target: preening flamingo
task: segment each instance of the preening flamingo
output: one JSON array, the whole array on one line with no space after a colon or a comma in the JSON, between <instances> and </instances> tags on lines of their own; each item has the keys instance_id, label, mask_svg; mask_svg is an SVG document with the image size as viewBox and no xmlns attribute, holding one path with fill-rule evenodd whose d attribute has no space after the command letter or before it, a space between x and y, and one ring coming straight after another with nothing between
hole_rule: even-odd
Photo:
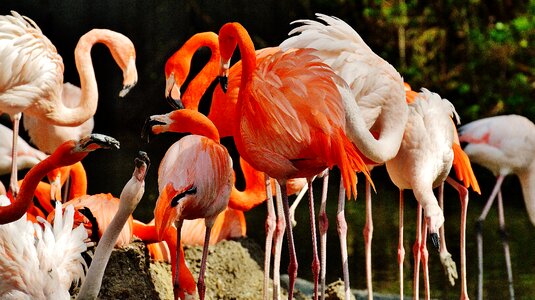
<instances>
[{"instance_id":1,"label":"preening flamingo","mask_svg":"<svg viewBox=\"0 0 535 300\"><path fill-rule=\"evenodd\" d=\"M202 96L219 73L220 56L218 38L214 32L203 32L194 35L176 52L167 60L165 68L166 84L166 90L165 95L168 102L175 108L183 108L197 110ZM280 283L278 271L280 263L280 252L284 233L285 223L282 211L282 200L277 196L277 205L278 217L276 218L271 195L267 197L264 186L263 198L257 197L240 201L231 194L229 202L229 208L225 211L225 215L232 213L234 217L241 218L240 212L233 210L248 210L268 199L268 214L266 220L266 234L264 272L264 298L267 298L271 256L272 241L274 236L275 252L273 279L274 298L279 296L275 295L280 292ZM220 86L216 86L212 96L212 100L208 118L214 123L221 137L233 136L233 129L235 110L241 77L241 61L239 61L229 69L228 91L224 92ZM195 52L201 47L208 47L211 52L210 59L200 72L196 75L188 85L183 95L179 91L185 81L190 70L191 61ZM256 59L260 60L271 54L276 52L279 48L265 48L256 51ZM306 180L302 178L294 178L287 182L288 189L292 186L306 189ZM249 167L250 175L256 177L261 177L265 182L263 173ZM219 225L224 225L227 229L230 224L218 223L224 216L220 215L214 224L213 231ZM188 227L200 221L192 220L184 224L183 231ZM244 175L247 171L243 168L243 160L239 159ZM275 190L276 183L270 182L271 187ZM201 229L205 227L199 225L195 228ZM186 244L187 236L182 238ZM197 239L202 243L202 238ZM288 193L293 194L297 191Z\"/></svg>"},{"instance_id":2,"label":"preening flamingo","mask_svg":"<svg viewBox=\"0 0 535 300\"><path fill-rule=\"evenodd\" d=\"M289 298L293 297L293 290L297 267L290 222L286 183L287 179L301 177L310 178L326 169L335 165L340 168L348 196L356 193L356 170L363 170L367 176L367 170L355 147L345 134L345 117L342 97L350 95L347 85L332 70L313 55L313 50L301 50L284 53L280 51L268 56L257 65L253 44L246 30L238 23L227 23L220 29L219 38L221 57L221 75L228 75L229 61L236 47L239 47L242 60L242 74L235 114L234 137L239 154L256 169L265 172L271 177L279 181L281 187L290 252L289 277ZM315 266L315 275L319 270L319 261Z\"/></svg>"},{"instance_id":3,"label":"preening flamingo","mask_svg":"<svg viewBox=\"0 0 535 300\"><path fill-rule=\"evenodd\" d=\"M356 31L341 19L317 13L318 21L312 20L298 20L291 23L300 25L289 32L290 37L280 44L282 50L309 48L317 50L315 54L337 74L347 82L351 90L352 96L357 105L346 106L346 115L356 115L358 123L349 124L346 128L348 136L363 154L377 164L381 164L395 156L400 146L408 113L405 101L405 95L402 78L392 65L373 52ZM371 213L371 189L367 181L366 190L366 224L364 229L366 272L368 295L368 300L372 298L371 261L371 244L373 229ZM340 236L341 249L347 249L346 242L346 230L340 229L347 227L343 214L344 205L342 201L337 214L337 219ZM327 224L327 217L325 211L321 209L319 215L321 241L326 242ZM350 290L347 264L343 264L346 299L350 296ZM325 261L322 261L322 299L324 296ZM342 253L342 262L347 261L347 255ZM325 244L320 248L325 250ZM322 258L327 254L322 253ZM353 119L346 117L348 121Z\"/></svg>"},{"instance_id":4,"label":"preening flamingo","mask_svg":"<svg viewBox=\"0 0 535 300\"><path fill-rule=\"evenodd\" d=\"M117 238L121 232L124 225L136 208L144 193L145 187L145 177L150 165L150 160L145 152L139 151L134 161L135 168L131 178L126 184L121 192L119 208L99 242L91 262L86 278L83 282L76 299L96 299L100 289L105 269L112 251L116 243Z\"/></svg>"},{"instance_id":5,"label":"preening flamingo","mask_svg":"<svg viewBox=\"0 0 535 300\"><path fill-rule=\"evenodd\" d=\"M158 175L159 195L154 212L155 218L155 223L159 239L161 239L172 224L176 224L178 244L181 240L180 236L183 219L190 219L205 218L206 231L201 264L197 286L200 299L204 299L205 291L204 275L206 264L211 229L217 216L227 207L232 185L232 161L226 149L219 142L219 136L212 122L203 115L193 110L179 110L171 113L181 116L181 122L170 122L163 119L153 118L154 121L159 121L166 125L154 125L151 130L157 134L168 124L174 128L170 130L177 132L190 132L195 134L186 136L175 143L169 148L160 164ZM180 285L176 276L173 281L175 286ZM180 273L178 264L175 269Z\"/></svg>"},{"instance_id":6,"label":"preening flamingo","mask_svg":"<svg viewBox=\"0 0 535 300\"><path fill-rule=\"evenodd\" d=\"M76 66L79 71L82 96L79 106L73 107L66 106L61 99L63 87L63 63L54 46L35 23L30 19L12 11L12 15L0 16L0 52L4 55L3 60L4 68L8 74L0 79L0 111L9 114L13 121L13 162L10 186L15 196L17 192L16 155L18 131L21 113L38 117L54 125L69 126L78 126L93 116L96 111L98 99L98 91L90 53L92 46L96 43L104 43L110 50L116 62L123 71L123 88L118 96L124 97L137 81L137 71L135 65L135 50L133 44L126 36L110 30L102 29L93 29L81 37L75 49Z\"/></svg>"},{"instance_id":7,"label":"preening flamingo","mask_svg":"<svg viewBox=\"0 0 535 300\"><path fill-rule=\"evenodd\" d=\"M0 232L5 235L0 241L0 250L4 252L1 256L0 261L1 277L0 284L1 290L0 295L17 299L23 298L38 299L70 299L68 291L72 281L83 276L83 260L80 253L86 250L86 245L84 241L87 237L87 233L82 227L72 230L74 209L70 206L63 215L61 209L56 205L55 225L51 225L43 220L44 232L40 226L35 226L26 220L24 215L32 200L35 188L43 177L51 170L60 166L72 164L84 158L88 153L101 148L107 149L119 147L119 142L109 136L94 134L78 141L68 141L64 143L50 156L33 167L26 175L17 197L11 204L0 207L0 224Z\"/></svg>"},{"instance_id":8,"label":"preening flamingo","mask_svg":"<svg viewBox=\"0 0 535 300\"><path fill-rule=\"evenodd\" d=\"M501 186L505 177L510 174L514 174L518 176L522 189L523 196L530 221L535 225L535 191L533 184L535 173L535 164L533 159L535 154L535 125L528 119L519 115L503 115L477 120L460 127L460 141L468 143L464 149L472 161L488 169L498 178L489 198L486 203L482 212L477 221L478 265L478 299L483 299L483 252L482 225L497 195L498 198L498 213L500 228L503 237L502 241L505 254L510 296L514 300L513 276L508 242L505 230L505 222Z\"/></svg>"}]
</instances>

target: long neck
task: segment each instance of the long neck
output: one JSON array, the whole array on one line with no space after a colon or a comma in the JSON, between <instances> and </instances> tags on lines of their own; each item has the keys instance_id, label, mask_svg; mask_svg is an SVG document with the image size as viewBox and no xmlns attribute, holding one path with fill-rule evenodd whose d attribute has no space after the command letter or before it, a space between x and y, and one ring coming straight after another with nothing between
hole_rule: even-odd
<instances>
[{"instance_id":1,"label":"long neck","mask_svg":"<svg viewBox=\"0 0 535 300\"><path fill-rule=\"evenodd\" d=\"M240 158L240 162L244 177L246 186L244 191L239 191L233 185L228 206L241 211L247 211L256 206L264 202L267 198L264 177L265 179L264 173L256 170L244 160Z\"/></svg>"},{"instance_id":2,"label":"long neck","mask_svg":"<svg viewBox=\"0 0 535 300\"><path fill-rule=\"evenodd\" d=\"M523 193L523 197L525 202L527 212L532 223L535 227L535 162L533 162L530 167L526 170L518 173L519 180L521 184Z\"/></svg>"},{"instance_id":3,"label":"long neck","mask_svg":"<svg viewBox=\"0 0 535 300\"><path fill-rule=\"evenodd\" d=\"M115 36L108 30L92 30L81 37L75 49L75 59L76 65L80 78L81 92L82 90L80 105L71 108L64 105L63 101L55 101L53 109L48 112L44 117L54 125L65 126L76 126L80 125L94 115L96 111L98 102L98 89L91 57L91 50L93 46L98 43L102 43L106 45L114 55L117 51L116 48L119 48L118 42L116 42ZM113 56L118 64L117 54Z\"/></svg>"},{"instance_id":4,"label":"long neck","mask_svg":"<svg viewBox=\"0 0 535 300\"><path fill-rule=\"evenodd\" d=\"M85 170L81 162L79 162L73 165L72 164L69 175L70 180L69 189L69 200L87 194L87 175Z\"/></svg>"},{"instance_id":5,"label":"long neck","mask_svg":"<svg viewBox=\"0 0 535 300\"><path fill-rule=\"evenodd\" d=\"M254 45L246 30L238 23L226 23L221 29L219 35L220 48L222 60L229 61L237 45L239 47L242 64L242 74L239 93L235 112L234 135L238 148L240 148L241 141L239 132L240 132L240 121L242 107L248 92L248 87L251 83L253 71L256 69L256 58Z\"/></svg>"},{"instance_id":6,"label":"long neck","mask_svg":"<svg viewBox=\"0 0 535 300\"><path fill-rule=\"evenodd\" d=\"M211 51L211 55L209 60L201 70L192 80L189 84L181 99L186 109L198 110L199 103L202 97L212 82L218 74L219 68L220 56L218 40L216 34L212 32L206 32L194 35L174 56L178 54L182 60L188 60L187 67L188 65L187 71L189 74L189 67L191 59L196 51L202 47L208 47Z\"/></svg>"},{"instance_id":7,"label":"long neck","mask_svg":"<svg viewBox=\"0 0 535 300\"><path fill-rule=\"evenodd\" d=\"M168 114L173 121L167 126L154 126L154 132L159 133L163 131L182 133L190 133L207 137L219 143L220 139L218 131L214 124L204 115L196 111L187 109L183 109L181 110L176 110Z\"/></svg>"},{"instance_id":8,"label":"long neck","mask_svg":"<svg viewBox=\"0 0 535 300\"><path fill-rule=\"evenodd\" d=\"M122 190L119 208L109 225L107 229L102 236L98 244L85 280L82 285L79 293L76 299L96 299L100 290L104 273L106 267L117 239L123 227L134 210L141 197L139 191L143 189L143 182L138 180L133 176Z\"/></svg>"},{"instance_id":9,"label":"long neck","mask_svg":"<svg viewBox=\"0 0 535 300\"><path fill-rule=\"evenodd\" d=\"M31 203L36 189L41 179L45 177L47 173L54 169L68 164L63 161L63 151L57 151L33 167L26 175L22 184L18 195L14 202L11 205L0 207L0 224L4 224L15 221L22 217L29 207ZM76 159L82 160L88 153L79 153ZM63 147L67 148L68 146L64 144Z\"/></svg>"}]
</instances>

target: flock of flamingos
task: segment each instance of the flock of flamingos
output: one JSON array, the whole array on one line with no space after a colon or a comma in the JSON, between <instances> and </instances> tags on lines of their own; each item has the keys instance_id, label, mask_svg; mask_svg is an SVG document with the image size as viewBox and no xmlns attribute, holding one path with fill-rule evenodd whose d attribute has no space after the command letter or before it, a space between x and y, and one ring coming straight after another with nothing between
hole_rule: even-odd
<instances>
[{"instance_id":1,"label":"flock of flamingos","mask_svg":"<svg viewBox=\"0 0 535 300\"><path fill-rule=\"evenodd\" d=\"M150 164L147 154L140 151L135 159L132 177L125 185L119 199L107 194L87 195L87 178L80 160L96 149L119 149L119 142L111 137L91 132L98 101L97 84L89 52L95 43L105 43L123 73L124 87L119 96L124 97L137 81L134 44L125 36L110 30L94 29L82 36L75 50L75 59L80 78L81 88L63 82L63 63L54 46L31 19L14 12L0 17L0 112L10 115L14 130L2 126L2 174L11 173L11 179L0 200L0 299L70 299L70 285L81 284L77 299L96 299L112 248L127 244L134 234L148 243L152 258L171 261L175 299L205 298L204 275L209 245L225 238L245 235L244 212L267 200L264 298L280 299L280 260L283 236L286 232L290 257L288 299L292 298L298 267L292 235L292 215L295 207L289 208L288 195L308 192L312 237L314 298L324 297L326 264L325 248L327 227L325 208L329 171L336 165L342 174L336 223L340 239L346 300L350 297L344 206L348 198L356 197L357 171L366 176L366 219L365 236L367 289L372 300L371 242L372 238L371 190L376 188L369 170L384 163L392 181L400 190L398 263L400 275L400 297L403 298L403 190L412 190L418 203L417 237L415 246L414 297L418 297L420 259L422 263L426 298L430 297L427 264L426 232L439 253L452 285L457 277L457 270L443 238L442 183L447 182L458 191L462 205L460 243L461 299L467 299L465 245L465 227L469 188L479 193L479 187L469 161L488 167L497 177L496 185L478 220L481 225L497 195L500 225L505 231L501 187L505 175L518 174L530 220L535 224L535 125L519 115L498 116L479 120L456 129L459 118L451 102L428 90L413 91L393 66L374 53L350 26L338 18L317 14L317 20L297 20L289 38L276 47L256 50L245 28L238 23L226 23L217 33L207 32L193 35L165 64L166 99L174 110L166 114L149 116L143 131L145 136L167 132L191 133L173 144L167 151L158 169L158 198L154 211L154 221L148 224L133 220L131 215L143 195L145 175ZM246 180L246 190L240 191L234 187L233 161L219 138L232 135L240 156L239 161ZM196 281L184 260L182 243L204 244L201 269ZM181 94L194 53L201 47L210 47L212 58ZM199 100L215 79L221 83L214 89L209 116L198 113ZM324 181L318 225L316 229L312 182L318 176ZM478 237L479 277L478 298L482 298L483 272L481 230ZM504 239L510 294L514 299L513 281L508 245ZM18 137L21 114L24 126L37 150ZM81 254L97 243L89 268ZM242 59L231 67L230 60L237 47ZM17 179L17 169L31 168L23 180ZM272 247L274 251L273 266L273 288L269 285ZM319 255L316 243L316 230L320 234ZM457 179L448 176L453 165ZM432 191L439 188L438 199ZM467 142L463 150L459 142Z\"/></svg>"}]
</instances>

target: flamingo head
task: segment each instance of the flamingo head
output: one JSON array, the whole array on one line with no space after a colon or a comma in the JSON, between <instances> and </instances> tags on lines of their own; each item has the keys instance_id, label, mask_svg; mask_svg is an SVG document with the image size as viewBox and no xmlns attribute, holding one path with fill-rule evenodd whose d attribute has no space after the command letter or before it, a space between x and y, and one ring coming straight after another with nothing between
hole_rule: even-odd
<instances>
[{"instance_id":1,"label":"flamingo head","mask_svg":"<svg viewBox=\"0 0 535 300\"><path fill-rule=\"evenodd\" d=\"M189 198L195 196L197 192L197 188L192 184L186 186L182 188L175 189L172 183L168 183L160 194L157 200L154 212L156 229L159 240L163 239L167 231L175 221L182 219L182 213Z\"/></svg>"},{"instance_id":2,"label":"flamingo head","mask_svg":"<svg viewBox=\"0 0 535 300\"><path fill-rule=\"evenodd\" d=\"M95 133L80 139L79 141L70 140L63 143L54 151L54 153L44 160L55 161L53 163L56 167L69 166L82 160L89 153L98 149L120 149L120 142L111 137L104 135Z\"/></svg>"}]
</instances>

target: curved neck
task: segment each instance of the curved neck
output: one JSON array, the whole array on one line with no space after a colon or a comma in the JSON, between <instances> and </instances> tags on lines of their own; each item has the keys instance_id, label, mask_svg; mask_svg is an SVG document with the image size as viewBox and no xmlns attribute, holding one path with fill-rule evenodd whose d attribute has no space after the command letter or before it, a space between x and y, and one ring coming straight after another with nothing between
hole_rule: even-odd
<instances>
[{"instance_id":1,"label":"curved neck","mask_svg":"<svg viewBox=\"0 0 535 300\"><path fill-rule=\"evenodd\" d=\"M31 203L36 189L40 181L52 170L59 167L74 163L73 161L80 161L88 154L87 152L71 153L74 142L72 141L63 144L51 155L33 167L25 176L18 195L14 202L11 205L0 207L0 224L4 224L15 221L22 217L29 207ZM70 155L68 160L66 155Z\"/></svg>"},{"instance_id":2,"label":"curved neck","mask_svg":"<svg viewBox=\"0 0 535 300\"><path fill-rule=\"evenodd\" d=\"M524 200L529 217L533 225L535 226L535 162L532 163L528 169L522 172L517 173L519 180L521 184L523 195Z\"/></svg>"},{"instance_id":3,"label":"curved neck","mask_svg":"<svg viewBox=\"0 0 535 300\"><path fill-rule=\"evenodd\" d=\"M69 176L70 180L69 189L69 200L87 194L87 175L85 170L81 162L77 162L77 163L71 166Z\"/></svg>"},{"instance_id":4,"label":"curved neck","mask_svg":"<svg viewBox=\"0 0 535 300\"><path fill-rule=\"evenodd\" d=\"M198 110L199 103L202 97L212 82L218 74L219 70L220 54L219 49L218 38L216 34L212 32L204 32L196 34L189 39L168 61L170 69L167 69L168 65L166 63L166 73L169 74L172 72L184 72L178 76L185 79L190 70L191 61L196 51L203 47L208 47L211 52L210 59L197 75L192 79L183 95L181 99L185 108L189 109ZM181 64L182 69L176 68L177 64Z\"/></svg>"},{"instance_id":5,"label":"curved neck","mask_svg":"<svg viewBox=\"0 0 535 300\"><path fill-rule=\"evenodd\" d=\"M183 109L181 110L176 110L168 114L168 116L172 121L169 125L165 126L158 125L154 126L154 132L159 133L163 131L182 133L188 132L194 134L204 136L220 143L220 139L218 131L214 124L204 115L196 111L187 109Z\"/></svg>"},{"instance_id":6,"label":"curved neck","mask_svg":"<svg viewBox=\"0 0 535 300\"><path fill-rule=\"evenodd\" d=\"M251 166L244 160L240 157L240 163L242 171L243 172L246 186L244 191L237 190L233 184L230 196L228 207L242 211L247 211L264 202L267 197L266 193L265 176L263 172L258 171Z\"/></svg>"},{"instance_id":7,"label":"curved neck","mask_svg":"<svg viewBox=\"0 0 535 300\"><path fill-rule=\"evenodd\" d=\"M80 125L94 115L97 109L98 97L98 89L91 56L91 50L94 45L98 43L103 43L108 47L116 62L121 68L125 67L123 62L120 61L118 52L122 45L123 38L118 38L118 33L108 30L99 29L101 30L94 29L82 36L79 41L75 49L75 60L77 69L80 77L81 95L81 100L79 105L73 108L64 105L63 101L54 101L54 105L44 117L54 125L65 126L76 126Z\"/></svg>"},{"instance_id":8,"label":"curved neck","mask_svg":"<svg viewBox=\"0 0 535 300\"><path fill-rule=\"evenodd\" d=\"M134 175L124 187L120 197L120 202L118 210L100 240L94 254L91 264L84 282L76 299L96 299L100 290L104 273L106 267L117 239L125 224L137 205L143 193L144 186L144 182L138 180Z\"/></svg>"}]
</instances>

